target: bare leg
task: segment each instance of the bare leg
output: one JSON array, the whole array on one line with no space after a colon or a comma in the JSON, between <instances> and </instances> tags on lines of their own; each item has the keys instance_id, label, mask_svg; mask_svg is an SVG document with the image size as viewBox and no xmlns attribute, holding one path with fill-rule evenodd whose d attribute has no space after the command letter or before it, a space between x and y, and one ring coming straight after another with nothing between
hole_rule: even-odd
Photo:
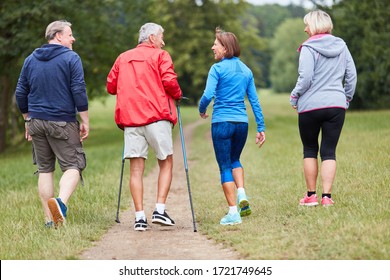
<instances>
[{"instance_id":1,"label":"bare leg","mask_svg":"<svg viewBox=\"0 0 390 280\"><path fill-rule=\"evenodd\" d=\"M67 169L63 174L60 180L59 185L60 186L59 197L66 206L67 204L69 199L75 190L79 181L80 175L79 171L76 169Z\"/></svg>"},{"instance_id":2,"label":"bare leg","mask_svg":"<svg viewBox=\"0 0 390 280\"><path fill-rule=\"evenodd\" d=\"M135 208L135 211L143 211L143 177L145 165L145 159L143 158L131 158L130 161L130 190L132 195Z\"/></svg>"},{"instance_id":3,"label":"bare leg","mask_svg":"<svg viewBox=\"0 0 390 280\"><path fill-rule=\"evenodd\" d=\"M242 167L238 167L240 168L234 168L232 171L233 176L234 180L235 183L237 188L240 187L244 187L244 171Z\"/></svg>"},{"instance_id":4,"label":"bare leg","mask_svg":"<svg viewBox=\"0 0 390 280\"><path fill-rule=\"evenodd\" d=\"M220 222L221 225L225 225L230 224L230 225L234 224L238 224L242 222L241 217L237 210L238 210L236 206L236 194L235 196L236 191L236 187L234 182L226 182L222 184L222 186L229 208L228 214L221 219Z\"/></svg>"},{"instance_id":5,"label":"bare leg","mask_svg":"<svg viewBox=\"0 0 390 280\"><path fill-rule=\"evenodd\" d=\"M51 216L51 213L48 206L48 201L49 199L54 197L54 174L55 173L52 172L48 173L39 173L38 182L38 190L42 205L46 221L50 221L52 220Z\"/></svg>"},{"instance_id":6,"label":"bare leg","mask_svg":"<svg viewBox=\"0 0 390 280\"><path fill-rule=\"evenodd\" d=\"M332 187L336 173L336 161L334 160L325 160L322 162L321 169L321 177L323 189L323 193L328 193L330 194L332 190Z\"/></svg>"},{"instance_id":7,"label":"bare leg","mask_svg":"<svg viewBox=\"0 0 390 280\"><path fill-rule=\"evenodd\" d=\"M307 189L307 190L311 192L315 192L316 190L316 185L318 173L318 162L316 158L305 158L304 161L304 172Z\"/></svg>"},{"instance_id":8,"label":"bare leg","mask_svg":"<svg viewBox=\"0 0 390 280\"><path fill-rule=\"evenodd\" d=\"M165 204L167 199L167 198L170 188L172 180L173 159L173 155L169 155L165 160L158 160L159 167L160 169L158 181L157 203Z\"/></svg>"},{"instance_id":9,"label":"bare leg","mask_svg":"<svg viewBox=\"0 0 390 280\"><path fill-rule=\"evenodd\" d=\"M222 186L227 202L229 206L234 206L236 205L235 192L236 187L234 182L224 182Z\"/></svg>"}]
</instances>

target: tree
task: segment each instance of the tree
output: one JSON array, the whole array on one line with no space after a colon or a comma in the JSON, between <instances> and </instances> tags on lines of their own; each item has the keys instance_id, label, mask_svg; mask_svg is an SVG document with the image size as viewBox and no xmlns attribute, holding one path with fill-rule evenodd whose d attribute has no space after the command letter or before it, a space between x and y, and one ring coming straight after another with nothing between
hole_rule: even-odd
<instances>
[{"instance_id":1,"label":"tree","mask_svg":"<svg viewBox=\"0 0 390 280\"><path fill-rule=\"evenodd\" d=\"M252 49L255 48L260 49L264 48L264 42L258 37L258 32L253 25L248 24L244 30L241 15L242 17L246 9L247 5L244 1L226 0L215 1L213 0L200 0L196 1L180 0L176 0L164 1L154 0L149 15L163 26L166 31L164 35L167 50L171 53L177 73L179 77L179 82L185 95L191 99L194 105L202 94L204 89L209 68L215 62L211 48L215 39L215 29L218 25L225 30L235 33L239 40L242 52L241 59L251 67L255 76L259 77L261 69L256 66Z\"/></svg>"},{"instance_id":2,"label":"tree","mask_svg":"<svg viewBox=\"0 0 390 280\"><path fill-rule=\"evenodd\" d=\"M13 142L16 134L22 140L23 122L12 101L17 80L25 57L36 48L45 43L44 32L47 25L54 20L65 19L73 23L72 28L76 41L73 48L82 58L89 99L104 95L107 75L117 56L122 52L137 45L138 31L142 24L152 21L162 25L165 30L166 49L171 53L180 82L185 95L191 98L194 104L203 92L209 68L215 62L211 49L214 39L214 30L218 26L235 33L239 38L242 51L241 59L251 67L255 77L261 77L261 70L256 63L255 51L265 49L264 41L259 38L257 30L249 20L243 29L243 16L248 4L241 0L164 0L115 0L86 0L82 1L72 0L27 0L20 3L10 0L3 0L0 4L1 17L0 22L0 93L0 154L5 148L7 143Z\"/></svg>"},{"instance_id":3,"label":"tree","mask_svg":"<svg viewBox=\"0 0 390 280\"><path fill-rule=\"evenodd\" d=\"M296 51L302 42L307 39L307 35L304 31L304 24L302 18L295 18L293 19L288 19L281 24L277 29L274 37L271 43L273 54L270 71L272 85L275 92L290 92L294 87L296 83L298 74L297 70L298 68L298 63L299 53Z\"/></svg>"},{"instance_id":4,"label":"tree","mask_svg":"<svg viewBox=\"0 0 390 280\"><path fill-rule=\"evenodd\" d=\"M26 3L23 5L14 1L2 1L0 4L0 11L2 15L0 21L0 82L0 152L4 151L6 144L7 135L10 134L9 126L11 123L14 130L17 125L17 121L14 116L9 115L13 106L13 93L17 78L20 71L20 66L22 62L21 56L27 55L27 46L38 45L42 42L42 32L38 32L43 29L38 19L42 19L45 14L49 14L49 7L37 8L32 7L31 3Z\"/></svg>"},{"instance_id":5,"label":"tree","mask_svg":"<svg viewBox=\"0 0 390 280\"><path fill-rule=\"evenodd\" d=\"M345 40L354 59L358 74L357 88L351 108L367 109L390 108L390 68L390 47L390 26L387 21L390 17L390 12L387 1L374 0L344 0L333 6L328 12L332 16L334 24L334 34L341 37Z\"/></svg>"},{"instance_id":6,"label":"tree","mask_svg":"<svg viewBox=\"0 0 390 280\"><path fill-rule=\"evenodd\" d=\"M74 35L76 39L74 49L82 58L88 93L90 99L100 95L104 87L107 74L118 53L128 46L133 37L127 34L136 34L139 27L139 21L144 21L145 17L140 11L145 11L149 0L121 1L90 0L86 1L66 0L59 1L41 0L29 0L21 2L10 0L2 0L0 4L1 15L0 22L0 153L5 150L6 145L14 141L17 136L21 137L20 131L24 129L20 115L15 106L13 96L18 77L25 57L36 48L45 43L44 34L46 26L54 20L65 19L71 22ZM129 10L134 17L128 16Z\"/></svg>"},{"instance_id":7,"label":"tree","mask_svg":"<svg viewBox=\"0 0 390 280\"><path fill-rule=\"evenodd\" d=\"M255 22L254 25L259 31L260 35L266 43L266 48L262 50L254 50L256 57L257 67L261 68L262 75L261 80L265 82L261 86L270 87L272 86L270 78L270 66L273 54L273 50L270 43L278 27L286 20L290 18L297 18L295 17L303 18L306 12L303 7L291 4L287 6L283 6L276 4L271 5L250 6L247 11L246 19L250 16L254 18Z\"/></svg>"}]
</instances>

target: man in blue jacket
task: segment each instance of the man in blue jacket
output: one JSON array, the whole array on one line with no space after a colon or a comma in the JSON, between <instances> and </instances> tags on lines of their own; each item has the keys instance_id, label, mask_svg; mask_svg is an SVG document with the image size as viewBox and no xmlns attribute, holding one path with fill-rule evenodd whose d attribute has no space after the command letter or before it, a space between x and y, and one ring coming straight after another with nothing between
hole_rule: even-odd
<instances>
[{"instance_id":1,"label":"man in blue jacket","mask_svg":"<svg viewBox=\"0 0 390 280\"><path fill-rule=\"evenodd\" d=\"M24 118L26 131L25 136L28 141L32 141L33 151L33 162L37 164L39 173L38 188L46 220L44 225L56 228L64 223L66 219L68 200L76 188L82 172L87 165L82 143L89 135L88 98L86 92L86 87L81 59L71 48L76 39L72 36L71 23L64 21L54 21L47 26L45 35L48 43L35 50L25 60L17 85L15 94L18 107ZM59 196L54 198L54 175L56 158L63 173L59 183ZM77 118L77 112L79 113L81 124Z\"/></svg>"}]
</instances>

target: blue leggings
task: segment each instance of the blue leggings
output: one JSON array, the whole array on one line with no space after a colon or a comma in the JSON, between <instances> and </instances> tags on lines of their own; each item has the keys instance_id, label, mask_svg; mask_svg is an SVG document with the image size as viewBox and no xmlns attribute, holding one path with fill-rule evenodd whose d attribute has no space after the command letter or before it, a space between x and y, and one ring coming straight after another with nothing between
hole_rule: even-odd
<instances>
[{"instance_id":1,"label":"blue leggings","mask_svg":"<svg viewBox=\"0 0 390 280\"><path fill-rule=\"evenodd\" d=\"M304 158L317 158L318 152L320 152L321 160L336 160L336 148L344 122L345 116L345 109L339 108L329 108L325 109L322 109L299 114L299 127L300 135L303 146L303 150ZM318 138L321 130L321 144L319 148Z\"/></svg>"},{"instance_id":2,"label":"blue leggings","mask_svg":"<svg viewBox=\"0 0 390 280\"><path fill-rule=\"evenodd\" d=\"M245 145L248 133L248 123L240 122L221 122L217 123L212 123L211 131L213 143L216 159L218 163L221 177L221 184L228 182L234 182L233 174L232 173L232 169L242 167L240 160L240 156Z\"/></svg>"}]
</instances>

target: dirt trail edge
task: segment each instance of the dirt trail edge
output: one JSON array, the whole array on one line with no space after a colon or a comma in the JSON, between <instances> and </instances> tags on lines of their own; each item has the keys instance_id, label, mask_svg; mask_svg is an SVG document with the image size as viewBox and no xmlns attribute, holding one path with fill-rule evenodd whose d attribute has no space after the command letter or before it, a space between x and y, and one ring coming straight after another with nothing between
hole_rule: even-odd
<instances>
[{"instance_id":1,"label":"dirt trail edge","mask_svg":"<svg viewBox=\"0 0 390 280\"><path fill-rule=\"evenodd\" d=\"M158 172L158 165L144 179L144 204L149 226L149 230L142 232L133 231L134 219L134 208L131 202L130 209L120 213L121 224L116 224L105 234L101 240L96 242L94 246L81 254L80 259L91 260L109 260L113 259L124 260L236 260L241 258L237 252L216 243L198 232L194 232L185 171L181 146L180 135L178 134L174 141L174 156L173 179L169 196L166 204L168 214L175 220L176 226L172 227L163 227L151 223L151 215L155 206ZM202 120L183 127L187 157L190 153L192 133ZM129 191L128 185L123 184L123 191ZM191 167L189 162L189 175L191 183ZM127 161L125 175L129 172ZM195 191L195 187L191 185L191 193ZM196 216L196 204L194 207ZM122 201L123 204L129 201ZM175 129L179 129L178 125Z\"/></svg>"}]
</instances>

